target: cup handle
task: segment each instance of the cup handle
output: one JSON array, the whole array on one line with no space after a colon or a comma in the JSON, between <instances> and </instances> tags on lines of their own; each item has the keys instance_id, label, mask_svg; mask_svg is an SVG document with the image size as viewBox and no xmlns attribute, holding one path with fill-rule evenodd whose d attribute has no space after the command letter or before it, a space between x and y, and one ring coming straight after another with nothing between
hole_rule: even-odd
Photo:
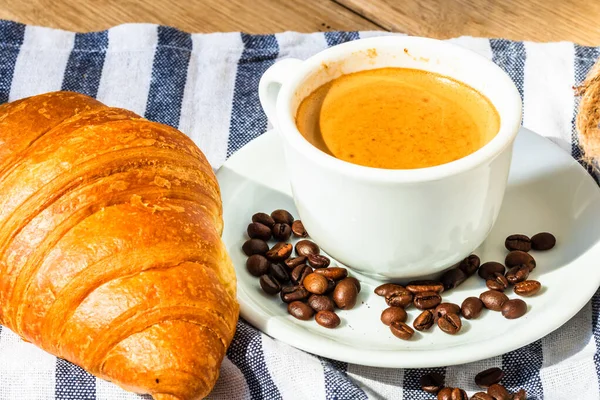
<instances>
[{"instance_id":1,"label":"cup handle","mask_svg":"<svg viewBox=\"0 0 600 400\"><path fill-rule=\"evenodd\" d=\"M294 71L302 62L302 60L292 58L288 58L277 62L267 69L260 79L259 86L259 99L262 107L267 117L272 124L277 128L276 111L276 103L279 92L283 83Z\"/></svg>"}]
</instances>

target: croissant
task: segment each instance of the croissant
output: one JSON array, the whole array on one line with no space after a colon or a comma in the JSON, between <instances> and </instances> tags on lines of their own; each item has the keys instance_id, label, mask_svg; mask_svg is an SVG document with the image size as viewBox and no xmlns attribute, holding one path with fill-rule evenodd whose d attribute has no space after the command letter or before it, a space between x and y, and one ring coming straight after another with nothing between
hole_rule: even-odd
<instances>
[{"instance_id":1,"label":"croissant","mask_svg":"<svg viewBox=\"0 0 600 400\"><path fill-rule=\"evenodd\" d=\"M80 366L95 376L111 381L132 392L151 394L155 400L197 399L208 395L217 379L221 362L234 335L238 314L235 273L221 238L223 222L219 187L211 167L202 153L190 139L176 129L144 119L127 110L108 107L90 97L70 92L54 92L0 105L0 323L46 351Z\"/></svg>"},{"instance_id":2,"label":"croissant","mask_svg":"<svg viewBox=\"0 0 600 400\"><path fill-rule=\"evenodd\" d=\"M600 107L598 106L600 103L600 58L591 69L583 82L576 88L576 95L580 96L580 102L576 120L576 126L584 160L590 163L590 166L597 168L597 164L600 160Z\"/></svg>"}]
</instances>

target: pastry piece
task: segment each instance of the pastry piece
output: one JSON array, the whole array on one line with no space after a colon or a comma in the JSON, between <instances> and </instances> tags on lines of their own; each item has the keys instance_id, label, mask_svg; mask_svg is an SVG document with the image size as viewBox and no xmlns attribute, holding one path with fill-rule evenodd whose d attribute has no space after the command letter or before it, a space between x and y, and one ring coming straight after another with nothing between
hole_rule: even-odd
<instances>
[{"instance_id":1,"label":"pastry piece","mask_svg":"<svg viewBox=\"0 0 600 400\"><path fill-rule=\"evenodd\" d=\"M576 93L580 98L579 108L576 120L576 128L578 132L579 139L579 143L586 161L597 164L600 159L600 60L593 67L582 84L576 88Z\"/></svg>"},{"instance_id":2,"label":"pastry piece","mask_svg":"<svg viewBox=\"0 0 600 400\"><path fill-rule=\"evenodd\" d=\"M0 105L0 322L28 341L57 356L77 364L89 372L137 393L148 393L158 400L188 400L202 398L209 393L217 379L221 362L233 337L238 316L235 273L222 241L222 207L219 188L211 167L202 153L190 139L174 128L146 120L129 111L108 107L90 97L70 92L54 92Z\"/></svg>"}]
</instances>

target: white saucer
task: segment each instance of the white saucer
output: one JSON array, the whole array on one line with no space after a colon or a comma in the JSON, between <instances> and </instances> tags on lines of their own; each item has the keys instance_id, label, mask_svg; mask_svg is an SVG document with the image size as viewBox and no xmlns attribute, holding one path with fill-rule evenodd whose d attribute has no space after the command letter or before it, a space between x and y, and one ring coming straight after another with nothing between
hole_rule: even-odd
<instances>
[{"instance_id":1,"label":"white saucer","mask_svg":"<svg viewBox=\"0 0 600 400\"><path fill-rule=\"evenodd\" d=\"M503 261L506 253L503 244L506 236L513 233L533 234L548 230L556 235L558 243L554 249L546 252L532 252L539 265L530 276L543 284L543 290L536 297L525 299L529 305L528 313L520 319L506 321L499 312L486 311L476 320L463 320L463 330L456 336L446 335L436 327L428 332L417 332L411 341L398 340L380 321L380 312L387 307L384 300L372 292L378 283L354 274L361 280L362 288L357 306L352 310L338 312L343 324L335 329L325 329L313 321L300 321L290 316L278 296L272 297L263 293L256 278L250 275L245 268L246 257L241 250L247 226L253 214L260 211L269 213L278 208L286 209L297 216L291 195L277 132L270 131L250 143L231 157L217 173L222 192L225 227L223 238L236 267L241 317L272 337L313 354L351 363L382 367L432 367L466 363L502 354L528 344L555 330L576 314L589 300L600 285L600 243L600 190L585 170L566 153L551 142L523 128L517 138L507 192L498 222L486 241L476 252L484 261ZM483 280L476 275L459 287L443 295L444 300L460 304L467 296L477 296L486 289ZM407 323L411 324L419 311L411 307ZM506 291L510 298L519 297L510 291Z\"/></svg>"}]
</instances>

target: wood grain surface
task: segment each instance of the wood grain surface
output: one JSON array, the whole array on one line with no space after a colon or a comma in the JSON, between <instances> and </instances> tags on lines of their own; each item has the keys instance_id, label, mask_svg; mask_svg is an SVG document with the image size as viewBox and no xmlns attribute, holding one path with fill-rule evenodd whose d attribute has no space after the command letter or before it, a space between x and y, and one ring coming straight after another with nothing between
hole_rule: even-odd
<instances>
[{"instance_id":1,"label":"wood grain surface","mask_svg":"<svg viewBox=\"0 0 600 400\"><path fill-rule=\"evenodd\" d=\"M547 41L557 41L566 40L588 45L600 46L600 1L596 0L426 0L422 1L414 0L405 1L383 0L335 0L339 3L371 20L386 30L403 32L415 35L445 38L463 35L486 37L501 37L516 40Z\"/></svg>"},{"instance_id":2,"label":"wood grain surface","mask_svg":"<svg viewBox=\"0 0 600 400\"><path fill-rule=\"evenodd\" d=\"M133 22L146 22L170 25L189 32L242 31L253 33L269 33L290 30L304 32L332 30L386 30L439 38L445 38L466 35L489 37L501 37L518 40L547 41L567 40L589 45L600 45L600 1L596 0L346 0L104 0L87 1L66 0L0 0L0 17L25 23L78 31L102 30L118 24Z\"/></svg>"},{"instance_id":3,"label":"wood grain surface","mask_svg":"<svg viewBox=\"0 0 600 400\"><path fill-rule=\"evenodd\" d=\"M93 31L106 29L117 24L137 22L147 22L173 26L188 32L242 31L250 33L270 33L288 30L306 32L330 30L378 30L378 26L343 6L328 0L123 0L0 0L0 18L14 20L25 23L77 31Z\"/></svg>"}]
</instances>

